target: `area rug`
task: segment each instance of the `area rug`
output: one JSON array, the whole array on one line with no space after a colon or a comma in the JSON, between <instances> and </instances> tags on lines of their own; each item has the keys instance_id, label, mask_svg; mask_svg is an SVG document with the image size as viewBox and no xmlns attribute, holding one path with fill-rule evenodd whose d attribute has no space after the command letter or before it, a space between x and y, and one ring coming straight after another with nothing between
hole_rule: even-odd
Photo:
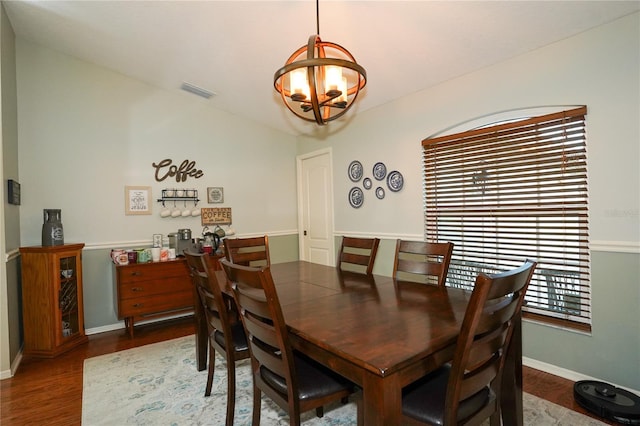
<instances>
[{"instance_id":1,"label":"area rug","mask_svg":"<svg viewBox=\"0 0 640 426\"><path fill-rule=\"evenodd\" d=\"M83 378L82 424L87 426L104 425L224 425L226 413L226 390L227 382L225 360L219 356L216 360L216 368L211 396L203 397L208 372L198 372L196 368L194 335L92 358L85 360ZM604 425L604 423L525 393L524 398L524 425L547 426ZM252 385L249 359L237 365L236 386L235 425L250 425L252 414ZM338 403L325 407L324 418L317 418L313 410L302 415L303 425L356 425L356 410L355 403L342 404ZM261 425L268 426L289 425L289 419L287 414L263 395L261 419Z\"/></svg>"}]
</instances>

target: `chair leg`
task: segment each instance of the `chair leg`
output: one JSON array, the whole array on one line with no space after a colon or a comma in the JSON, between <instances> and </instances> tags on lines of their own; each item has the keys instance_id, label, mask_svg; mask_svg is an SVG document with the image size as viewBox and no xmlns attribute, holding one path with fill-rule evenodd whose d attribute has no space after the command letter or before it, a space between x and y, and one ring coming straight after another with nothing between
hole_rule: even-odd
<instances>
[{"instance_id":1,"label":"chair leg","mask_svg":"<svg viewBox=\"0 0 640 426\"><path fill-rule=\"evenodd\" d=\"M234 417L235 401L235 361L228 357L227 359L228 369L227 367L228 380L227 378L228 386L227 408L226 419L226 426L233 426Z\"/></svg>"},{"instance_id":2,"label":"chair leg","mask_svg":"<svg viewBox=\"0 0 640 426\"><path fill-rule=\"evenodd\" d=\"M318 418L322 418L324 414L323 406L321 406L316 408L316 415Z\"/></svg>"},{"instance_id":3,"label":"chair leg","mask_svg":"<svg viewBox=\"0 0 640 426\"><path fill-rule=\"evenodd\" d=\"M205 397L210 396L211 392L214 375L215 367L215 350L209 345L209 356L208 375L205 392Z\"/></svg>"},{"instance_id":4,"label":"chair leg","mask_svg":"<svg viewBox=\"0 0 640 426\"><path fill-rule=\"evenodd\" d=\"M254 378L253 395L253 409L252 426L260 426L261 408L261 391L255 384L255 380Z\"/></svg>"},{"instance_id":5,"label":"chair leg","mask_svg":"<svg viewBox=\"0 0 640 426\"><path fill-rule=\"evenodd\" d=\"M500 405L498 402L496 411L494 411L490 417L490 426L501 426L502 422L501 421L501 414Z\"/></svg>"}]
</instances>

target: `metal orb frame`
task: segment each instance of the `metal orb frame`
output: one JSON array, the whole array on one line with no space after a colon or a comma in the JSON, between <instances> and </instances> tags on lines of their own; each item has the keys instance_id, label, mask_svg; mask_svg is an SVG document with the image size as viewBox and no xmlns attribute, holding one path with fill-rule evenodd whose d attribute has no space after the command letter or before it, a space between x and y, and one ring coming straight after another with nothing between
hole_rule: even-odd
<instances>
[{"instance_id":1,"label":"metal orb frame","mask_svg":"<svg viewBox=\"0 0 640 426\"><path fill-rule=\"evenodd\" d=\"M352 55L343 47L334 43L322 41L319 35L313 35L309 37L307 46L303 46L293 53L286 62L274 75L274 88L280 93L287 108L300 118L323 125L342 116L352 105L360 91L366 85L366 70L357 63ZM341 90L334 88L326 91L324 84L328 65L340 67L344 78L346 74L346 97ZM309 89L309 96L301 93L291 93L291 71L306 68L306 78Z\"/></svg>"}]
</instances>

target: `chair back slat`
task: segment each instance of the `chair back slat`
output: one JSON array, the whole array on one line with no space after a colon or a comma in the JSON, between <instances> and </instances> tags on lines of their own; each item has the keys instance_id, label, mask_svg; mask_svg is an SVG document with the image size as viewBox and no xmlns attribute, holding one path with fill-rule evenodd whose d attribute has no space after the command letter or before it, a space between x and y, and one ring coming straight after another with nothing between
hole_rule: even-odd
<instances>
[{"instance_id":1,"label":"chair back slat","mask_svg":"<svg viewBox=\"0 0 640 426\"><path fill-rule=\"evenodd\" d=\"M466 374L464 379L461 384L460 393L459 397L461 401L475 394L484 388L496 378L498 374L500 365L500 356L496 355L488 359L481 367L475 368L473 374Z\"/></svg>"},{"instance_id":2,"label":"chair back slat","mask_svg":"<svg viewBox=\"0 0 640 426\"><path fill-rule=\"evenodd\" d=\"M241 305L245 307L245 326L249 334L257 341L261 342L261 344L265 345L277 352L279 349L279 343L277 333L274 327L267 318L253 314L246 305Z\"/></svg>"},{"instance_id":3,"label":"chair back slat","mask_svg":"<svg viewBox=\"0 0 640 426\"><path fill-rule=\"evenodd\" d=\"M259 237L226 239L224 240L225 248L225 256L230 262L246 266L270 266L270 259L268 241L267 235Z\"/></svg>"},{"instance_id":4,"label":"chair back slat","mask_svg":"<svg viewBox=\"0 0 640 426\"><path fill-rule=\"evenodd\" d=\"M377 238L365 238L343 237L338 259L338 265L341 270L349 270L355 272L362 272L368 275L372 273L380 240Z\"/></svg>"},{"instance_id":5,"label":"chair back slat","mask_svg":"<svg viewBox=\"0 0 640 426\"><path fill-rule=\"evenodd\" d=\"M471 347L468 357L467 364L473 366L480 364L491 358L497 353L498 353L504 343L505 334L502 329L498 328L482 336L483 344L476 344Z\"/></svg>"},{"instance_id":6,"label":"chair back slat","mask_svg":"<svg viewBox=\"0 0 640 426\"><path fill-rule=\"evenodd\" d=\"M281 346L280 337L268 314L264 316L261 314L256 314L256 311L265 312L265 308L266 302L254 303L248 303L252 306L257 307L257 309L248 308L246 304L239 300L238 303L242 310L244 325L248 335L253 359L257 361L256 372L261 368L266 368L280 376L286 378L290 373L288 366L283 360L281 354ZM242 299L247 303L247 298Z\"/></svg>"},{"instance_id":7,"label":"chair back slat","mask_svg":"<svg viewBox=\"0 0 640 426\"><path fill-rule=\"evenodd\" d=\"M526 291L537 263L528 260L520 267L509 271L491 275L479 274L465 314L460 334L458 338L447 389L444 424L457 424L461 419L457 419L459 403L489 385L496 396L495 400L499 401L501 378L507 348L510 343L513 332L514 319L520 312Z\"/></svg>"},{"instance_id":8,"label":"chair back slat","mask_svg":"<svg viewBox=\"0 0 640 426\"><path fill-rule=\"evenodd\" d=\"M425 275L439 276L442 270L442 266L440 262L436 262L427 260L420 260L398 259L397 267L397 271L404 272L412 274Z\"/></svg>"},{"instance_id":9,"label":"chair back slat","mask_svg":"<svg viewBox=\"0 0 640 426\"><path fill-rule=\"evenodd\" d=\"M446 279L453 250L454 244L450 242L442 243L435 243L416 241L407 241L398 239L396 245L396 249L392 276L396 279L413 281L444 286Z\"/></svg>"}]
</instances>

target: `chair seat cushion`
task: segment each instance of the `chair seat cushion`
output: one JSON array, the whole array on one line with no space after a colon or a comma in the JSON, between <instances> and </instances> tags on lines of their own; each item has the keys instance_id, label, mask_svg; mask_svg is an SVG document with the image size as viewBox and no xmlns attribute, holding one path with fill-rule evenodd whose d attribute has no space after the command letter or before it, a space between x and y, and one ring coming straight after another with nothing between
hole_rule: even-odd
<instances>
[{"instance_id":1,"label":"chair seat cushion","mask_svg":"<svg viewBox=\"0 0 640 426\"><path fill-rule=\"evenodd\" d=\"M450 366L447 365L429 374L404 388L403 391L402 403L403 415L434 425L442 425L444 416L446 393L450 370ZM480 391L466 399L459 404L458 415L459 420L465 419L473 415L487 404L491 398L495 398L493 393L487 386Z\"/></svg>"},{"instance_id":2,"label":"chair seat cushion","mask_svg":"<svg viewBox=\"0 0 640 426\"><path fill-rule=\"evenodd\" d=\"M345 390L352 390L354 386L351 382L327 368L308 358L298 353L294 352L295 368L298 379L299 395L299 400L314 399ZM278 392L284 396L288 393L285 379L261 365L260 372L263 380Z\"/></svg>"},{"instance_id":3,"label":"chair seat cushion","mask_svg":"<svg viewBox=\"0 0 640 426\"><path fill-rule=\"evenodd\" d=\"M231 325L232 337L236 353L237 352L248 351L248 344L245 332L243 326L241 322L238 322ZM224 334L217 329L214 333L214 339L221 347L225 348L225 343Z\"/></svg>"}]
</instances>

